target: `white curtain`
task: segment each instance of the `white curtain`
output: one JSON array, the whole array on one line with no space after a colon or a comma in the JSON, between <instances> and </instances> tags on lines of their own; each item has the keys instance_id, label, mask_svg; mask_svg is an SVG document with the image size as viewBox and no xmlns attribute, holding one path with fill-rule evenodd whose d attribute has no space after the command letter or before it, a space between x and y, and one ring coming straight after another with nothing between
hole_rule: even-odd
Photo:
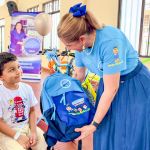
<instances>
[{"instance_id":1,"label":"white curtain","mask_svg":"<svg viewBox=\"0 0 150 150\"><path fill-rule=\"evenodd\" d=\"M52 0L54 1L50 1L50 2L45 4L44 6L44 10L46 14L47 13L51 16L52 20L52 27L51 31L48 35L44 37L44 49L55 48L59 49L60 45L59 44L59 39L57 35L57 28L60 18L60 7L59 0Z\"/></svg>"},{"instance_id":2,"label":"white curtain","mask_svg":"<svg viewBox=\"0 0 150 150\"><path fill-rule=\"evenodd\" d=\"M44 37L44 49L52 48L56 48L59 49L59 39L57 35L57 28L60 18L60 13L55 13L51 15L52 21L52 27L51 31L48 35Z\"/></svg>"},{"instance_id":3,"label":"white curtain","mask_svg":"<svg viewBox=\"0 0 150 150\"><path fill-rule=\"evenodd\" d=\"M120 28L126 35L135 49L138 51L139 42L140 30L141 13L142 7L142 0L122 0L121 11L121 17Z\"/></svg>"}]
</instances>

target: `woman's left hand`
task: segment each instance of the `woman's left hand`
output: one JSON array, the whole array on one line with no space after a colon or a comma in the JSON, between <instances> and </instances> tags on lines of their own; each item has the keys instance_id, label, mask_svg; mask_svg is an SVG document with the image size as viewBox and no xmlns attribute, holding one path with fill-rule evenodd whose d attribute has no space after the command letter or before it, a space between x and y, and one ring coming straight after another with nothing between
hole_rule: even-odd
<instances>
[{"instance_id":1,"label":"woman's left hand","mask_svg":"<svg viewBox=\"0 0 150 150\"><path fill-rule=\"evenodd\" d=\"M92 125L85 125L87 126L83 126L82 128L76 128L75 131L77 132L81 132L81 135L75 140L80 140L85 138L91 134L96 130L96 127Z\"/></svg>"}]
</instances>

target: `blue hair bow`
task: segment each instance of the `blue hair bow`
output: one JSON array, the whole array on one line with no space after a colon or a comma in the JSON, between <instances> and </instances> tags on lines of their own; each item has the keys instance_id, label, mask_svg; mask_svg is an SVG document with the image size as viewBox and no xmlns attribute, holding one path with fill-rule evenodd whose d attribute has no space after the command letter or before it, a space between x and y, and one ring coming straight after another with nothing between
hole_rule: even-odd
<instances>
[{"instance_id":1,"label":"blue hair bow","mask_svg":"<svg viewBox=\"0 0 150 150\"><path fill-rule=\"evenodd\" d=\"M78 3L80 4L77 4L71 7L69 11L69 13L72 13L74 17L80 17L85 15L86 13L86 5L81 6L82 3Z\"/></svg>"}]
</instances>

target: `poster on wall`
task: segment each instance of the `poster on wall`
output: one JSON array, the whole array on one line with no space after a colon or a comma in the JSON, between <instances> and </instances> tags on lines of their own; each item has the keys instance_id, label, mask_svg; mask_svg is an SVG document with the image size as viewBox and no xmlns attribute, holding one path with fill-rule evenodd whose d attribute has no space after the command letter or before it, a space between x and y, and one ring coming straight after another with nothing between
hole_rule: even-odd
<instances>
[{"instance_id":1,"label":"poster on wall","mask_svg":"<svg viewBox=\"0 0 150 150\"><path fill-rule=\"evenodd\" d=\"M14 12L12 15L11 27L10 38L10 44L9 51L18 57L19 62L23 71L23 75L22 78L23 80L34 81L40 81L41 77L41 58L40 53L42 50L42 36L38 34L36 30L35 29L34 20L36 15L40 13L36 12Z\"/></svg>"}]
</instances>

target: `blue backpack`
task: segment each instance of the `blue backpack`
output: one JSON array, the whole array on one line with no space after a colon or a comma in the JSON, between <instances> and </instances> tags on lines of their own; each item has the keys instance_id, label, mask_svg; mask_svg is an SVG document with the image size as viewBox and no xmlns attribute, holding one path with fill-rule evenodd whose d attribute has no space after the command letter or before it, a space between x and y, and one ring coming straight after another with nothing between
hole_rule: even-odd
<instances>
[{"instance_id":1,"label":"blue backpack","mask_svg":"<svg viewBox=\"0 0 150 150\"><path fill-rule=\"evenodd\" d=\"M90 103L89 99L86 94L81 85L80 81L65 74L59 73L57 72L47 77L44 82L41 97L41 106L43 114L48 124L48 129L44 136L47 143L49 147L51 147L55 145L57 141L65 142L72 141L77 138L80 134L79 132L75 132L74 129L82 127L82 126L90 124L93 118L95 113L95 109L93 105Z\"/></svg>"}]
</instances>

